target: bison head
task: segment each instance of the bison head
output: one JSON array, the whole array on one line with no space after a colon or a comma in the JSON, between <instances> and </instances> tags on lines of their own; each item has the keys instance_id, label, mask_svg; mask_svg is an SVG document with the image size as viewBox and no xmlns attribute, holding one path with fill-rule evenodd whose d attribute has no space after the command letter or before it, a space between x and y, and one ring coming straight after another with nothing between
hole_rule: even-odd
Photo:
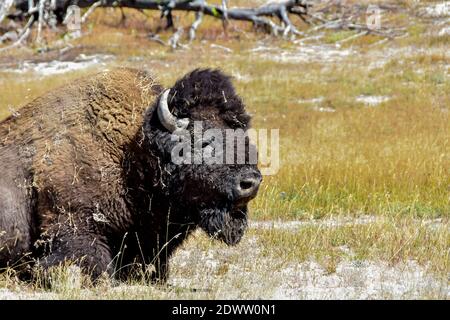
<instances>
[{"instance_id":1,"label":"bison head","mask_svg":"<svg viewBox=\"0 0 450 320\"><path fill-rule=\"evenodd\" d=\"M243 235L247 225L247 205L256 195L262 178L256 164L256 147L249 142L248 136L244 134L249 127L250 117L245 111L244 104L235 91L229 77L216 70L195 70L176 82L173 87L163 92L147 115L144 126L144 132L149 139L151 152L158 161L159 174L155 182L170 202L171 220L179 223L194 224L200 227L212 237L219 239L230 245L238 243Z\"/></svg>"}]
</instances>

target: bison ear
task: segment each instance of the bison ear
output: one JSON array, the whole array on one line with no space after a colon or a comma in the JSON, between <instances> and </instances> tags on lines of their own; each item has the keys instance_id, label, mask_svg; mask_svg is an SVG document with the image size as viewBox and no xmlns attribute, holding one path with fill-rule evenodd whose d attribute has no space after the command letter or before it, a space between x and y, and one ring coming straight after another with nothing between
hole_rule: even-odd
<instances>
[{"instance_id":1,"label":"bison ear","mask_svg":"<svg viewBox=\"0 0 450 320\"><path fill-rule=\"evenodd\" d=\"M171 133L177 130L182 129L186 129L189 124L189 118L178 118L171 113L168 106L168 97L171 89L167 89L161 94L157 110L158 117L162 125Z\"/></svg>"}]
</instances>

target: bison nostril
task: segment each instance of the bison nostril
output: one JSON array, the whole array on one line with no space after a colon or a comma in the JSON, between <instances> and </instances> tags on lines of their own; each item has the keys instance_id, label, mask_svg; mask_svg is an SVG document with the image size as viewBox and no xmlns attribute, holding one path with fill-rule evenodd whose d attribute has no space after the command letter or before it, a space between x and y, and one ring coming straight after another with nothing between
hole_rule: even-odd
<instances>
[{"instance_id":1,"label":"bison nostril","mask_svg":"<svg viewBox=\"0 0 450 320\"><path fill-rule=\"evenodd\" d=\"M256 195L261 180L256 178L246 178L240 181L239 181L235 189L235 194L238 200L239 199L250 198Z\"/></svg>"}]
</instances>

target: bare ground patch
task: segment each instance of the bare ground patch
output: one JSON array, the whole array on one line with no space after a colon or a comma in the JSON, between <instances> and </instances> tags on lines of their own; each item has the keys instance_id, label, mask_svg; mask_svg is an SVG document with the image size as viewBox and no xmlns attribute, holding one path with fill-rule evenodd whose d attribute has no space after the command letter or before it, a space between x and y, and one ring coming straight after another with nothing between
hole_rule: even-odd
<instances>
[{"instance_id":1,"label":"bare ground patch","mask_svg":"<svg viewBox=\"0 0 450 320\"><path fill-rule=\"evenodd\" d=\"M0 299L239 299L407 299L450 298L450 290L448 279L432 272L429 265L419 264L413 258L397 262L378 260L360 259L350 246L344 245L337 247L342 253L342 257L331 270L310 256L306 260L293 257L284 259L280 257L280 248L276 246L272 249L264 248L259 235L263 232L292 232L293 236L298 228L343 228L350 225L355 227L379 223L379 218L371 215L353 219L341 218L325 219L317 221L275 221L255 222L251 224L249 233L237 247L229 247L208 238L199 230L171 259L172 272L167 285L162 287L139 282L125 283L114 283L108 280L97 287L82 288L79 281L71 280L58 284L50 291L36 290L16 284L7 286L0 290ZM448 228L448 224L438 219L419 222L433 228Z\"/></svg>"}]
</instances>

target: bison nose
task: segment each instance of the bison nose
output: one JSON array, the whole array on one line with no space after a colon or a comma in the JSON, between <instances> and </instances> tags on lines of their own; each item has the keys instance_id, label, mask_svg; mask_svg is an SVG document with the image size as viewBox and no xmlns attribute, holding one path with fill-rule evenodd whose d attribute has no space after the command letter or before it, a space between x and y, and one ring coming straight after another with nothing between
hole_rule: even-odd
<instances>
[{"instance_id":1,"label":"bison nose","mask_svg":"<svg viewBox=\"0 0 450 320\"><path fill-rule=\"evenodd\" d=\"M234 192L235 191L236 198L239 199L251 198L255 196L258 190L259 186L261 182L261 178L259 177L244 177L246 178L238 179Z\"/></svg>"}]
</instances>

